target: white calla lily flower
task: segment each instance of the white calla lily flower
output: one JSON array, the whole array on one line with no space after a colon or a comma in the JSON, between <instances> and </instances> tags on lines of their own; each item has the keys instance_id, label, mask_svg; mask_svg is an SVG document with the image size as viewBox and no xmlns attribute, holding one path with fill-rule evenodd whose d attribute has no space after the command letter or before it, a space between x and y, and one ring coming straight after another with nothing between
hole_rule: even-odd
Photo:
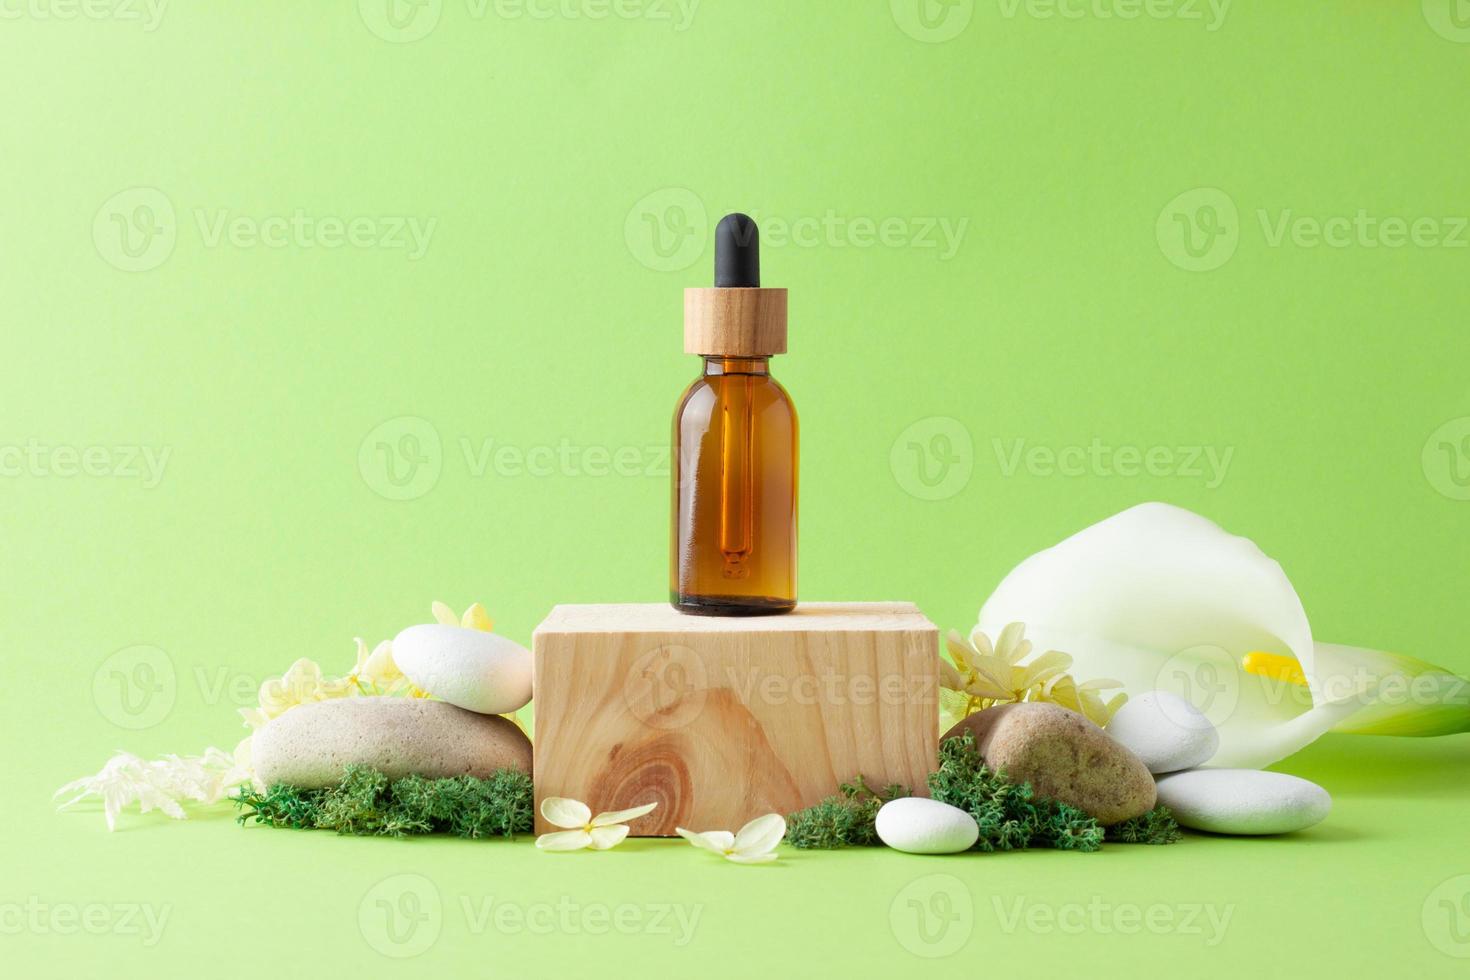
<instances>
[{"instance_id":1,"label":"white calla lily flower","mask_svg":"<svg viewBox=\"0 0 1470 980\"><path fill-rule=\"evenodd\" d=\"M1470 731L1470 684L1448 671L1399 654L1315 642L1299 597L1279 565L1248 539L1231 535L1204 517L1167 504L1149 502L1115 515L1023 561L1002 582L980 610L978 628L995 636L1010 623L1021 622L1038 648L1068 651L1080 676L1105 676L1119 680L1130 696L1163 689L1180 695L1204 712L1220 730L1220 749L1210 764L1223 767L1262 767L1298 751L1330 729L1375 734L1433 735Z\"/></svg>"}]
</instances>

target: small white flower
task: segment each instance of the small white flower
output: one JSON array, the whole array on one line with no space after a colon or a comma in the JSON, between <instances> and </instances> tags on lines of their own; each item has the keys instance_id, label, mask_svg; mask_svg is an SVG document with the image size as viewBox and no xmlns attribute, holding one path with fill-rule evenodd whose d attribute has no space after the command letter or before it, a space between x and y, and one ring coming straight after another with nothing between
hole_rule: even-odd
<instances>
[{"instance_id":1,"label":"small white flower","mask_svg":"<svg viewBox=\"0 0 1470 980\"><path fill-rule=\"evenodd\" d=\"M536 843L537 848L550 851L567 851L588 848L607 850L622 842L628 836L629 828L625 822L643 816L655 809L657 802L626 810L600 813L594 817L586 804L569 798L549 797L542 801L541 814L550 824L567 829L538 836Z\"/></svg>"},{"instance_id":2,"label":"small white flower","mask_svg":"<svg viewBox=\"0 0 1470 980\"><path fill-rule=\"evenodd\" d=\"M108 829L114 831L118 817L125 807L137 802L142 813L157 809L175 819L186 819L185 802L212 805L221 800L250 775L248 769L222 750L211 747L201 756L168 755L151 761L123 751L114 755L96 775L80 778L58 789L54 797L73 794L57 808L65 809L90 796L102 799Z\"/></svg>"},{"instance_id":3,"label":"small white flower","mask_svg":"<svg viewBox=\"0 0 1470 980\"><path fill-rule=\"evenodd\" d=\"M694 832L683 828L676 828L677 833L696 846L710 851L738 863L763 863L776 860L778 856L775 850L785 836L786 822L779 814L771 813L750 821L735 834L725 831Z\"/></svg>"}]
</instances>

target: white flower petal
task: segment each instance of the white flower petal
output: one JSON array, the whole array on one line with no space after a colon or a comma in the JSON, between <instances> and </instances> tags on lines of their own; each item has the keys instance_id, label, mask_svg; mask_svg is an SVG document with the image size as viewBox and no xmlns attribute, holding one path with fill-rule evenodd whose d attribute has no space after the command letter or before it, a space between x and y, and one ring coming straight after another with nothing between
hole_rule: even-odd
<instances>
[{"instance_id":1,"label":"white flower petal","mask_svg":"<svg viewBox=\"0 0 1470 980\"><path fill-rule=\"evenodd\" d=\"M593 827L601 827L624 823L645 815L657 807L657 801L643 806L623 810L599 813L596 817L592 818L590 822Z\"/></svg>"},{"instance_id":2,"label":"white flower petal","mask_svg":"<svg viewBox=\"0 0 1470 980\"><path fill-rule=\"evenodd\" d=\"M780 814L770 813L752 820L742 827L735 836L734 845L735 852L743 856L754 856L771 852L783 840L786 830L786 822Z\"/></svg>"},{"instance_id":3,"label":"white flower petal","mask_svg":"<svg viewBox=\"0 0 1470 980\"><path fill-rule=\"evenodd\" d=\"M543 834L536 839L535 844L538 849L550 851L567 851L583 849L593 844L593 837L586 830L569 830Z\"/></svg>"},{"instance_id":4,"label":"white flower petal","mask_svg":"<svg viewBox=\"0 0 1470 980\"><path fill-rule=\"evenodd\" d=\"M1331 694L1362 688L1376 681L1377 698L1372 700L1360 691L1354 698L1366 705L1335 726L1334 731L1384 735L1433 736L1470 731L1470 681L1431 663L1401 654L1317 642L1313 652L1317 672L1334 678Z\"/></svg>"},{"instance_id":5,"label":"white flower petal","mask_svg":"<svg viewBox=\"0 0 1470 980\"><path fill-rule=\"evenodd\" d=\"M439 601L434 601L431 606L431 611L438 623L446 625L460 625L460 620L447 605Z\"/></svg>"},{"instance_id":6,"label":"white flower petal","mask_svg":"<svg viewBox=\"0 0 1470 980\"><path fill-rule=\"evenodd\" d=\"M764 853L749 855L736 852L725 855L726 859L737 863L750 864L766 863L776 861L779 855L773 851L764 852Z\"/></svg>"},{"instance_id":7,"label":"white flower petal","mask_svg":"<svg viewBox=\"0 0 1470 980\"><path fill-rule=\"evenodd\" d=\"M592 848L600 850L610 849L623 841L629 835L629 829L625 824L615 826L602 826L594 827L589 833Z\"/></svg>"},{"instance_id":8,"label":"white flower petal","mask_svg":"<svg viewBox=\"0 0 1470 980\"><path fill-rule=\"evenodd\" d=\"M591 822L591 811L587 805L579 801L567 798L549 797L543 800L541 806L541 814L547 821L556 826L571 829L586 828Z\"/></svg>"},{"instance_id":9,"label":"white flower petal","mask_svg":"<svg viewBox=\"0 0 1470 980\"><path fill-rule=\"evenodd\" d=\"M683 828L676 828L677 833L696 846L718 854L723 855L734 846L735 835L727 831L694 832Z\"/></svg>"}]
</instances>

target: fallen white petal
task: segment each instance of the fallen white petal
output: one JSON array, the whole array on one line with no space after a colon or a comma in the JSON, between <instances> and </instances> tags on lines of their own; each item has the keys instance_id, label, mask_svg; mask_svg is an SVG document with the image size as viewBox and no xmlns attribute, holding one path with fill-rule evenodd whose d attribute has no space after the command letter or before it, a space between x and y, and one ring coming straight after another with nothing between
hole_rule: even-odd
<instances>
[{"instance_id":1,"label":"fallen white petal","mask_svg":"<svg viewBox=\"0 0 1470 980\"><path fill-rule=\"evenodd\" d=\"M549 797L543 800L541 807L542 816L553 825L567 829L586 828L592 819L590 808L582 802L567 798Z\"/></svg>"},{"instance_id":2,"label":"fallen white petal","mask_svg":"<svg viewBox=\"0 0 1470 980\"><path fill-rule=\"evenodd\" d=\"M591 826L596 827L607 826L624 823L645 815L657 807L657 802L642 806L624 810L599 813L596 817L591 819Z\"/></svg>"},{"instance_id":3,"label":"fallen white petal","mask_svg":"<svg viewBox=\"0 0 1470 980\"><path fill-rule=\"evenodd\" d=\"M549 833L539 836L536 840L535 844L537 848L549 851L567 851L583 849L593 844L593 838L586 830L569 830Z\"/></svg>"},{"instance_id":4,"label":"fallen white petal","mask_svg":"<svg viewBox=\"0 0 1470 980\"><path fill-rule=\"evenodd\" d=\"M629 828L625 824L615 826L604 826L594 827L589 833L591 847L598 850L607 850L622 842L629 835Z\"/></svg>"},{"instance_id":5,"label":"fallen white petal","mask_svg":"<svg viewBox=\"0 0 1470 980\"><path fill-rule=\"evenodd\" d=\"M733 834L727 831L694 832L683 828L676 828L677 833L696 846L710 851L717 854L723 855L733 847L735 838Z\"/></svg>"},{"instance_id":6,"label":"fallen white petal","mask_svg":"<svg viewBox=\"0 0 1470 980\"><path fill-rule=\"evenodd\" d=\"M751 820L736 833L733 848L737 854L744 856L756 856L771 852L784 838L786 831L786 823L783 817L774 812Z\"/></svg>"}]
</instances>

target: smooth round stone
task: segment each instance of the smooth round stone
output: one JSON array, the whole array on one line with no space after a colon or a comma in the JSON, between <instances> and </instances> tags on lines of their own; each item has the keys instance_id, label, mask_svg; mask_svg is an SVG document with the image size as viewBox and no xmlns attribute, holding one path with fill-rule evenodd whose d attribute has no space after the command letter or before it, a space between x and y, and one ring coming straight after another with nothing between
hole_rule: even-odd
<instances>
[{"instance_id":1,"label":"smooth round stone","mask_svg":"<svg viewBox=\"0 0 1470 980\"><path fill-rule=\"evenodd\" d=\"M319 788L338 784L347 765L371 766L394 780L413 774L435 779L463 775L485 778L503 768L532 772L532 743L515 724L503 718L467 711L444 702L408 697L350 697L300 705L273 719L252 736L251 756L257 784L263 788L279 783L305 788Z\"/></svg>"},{"instance_id":2,"label":"smooth round stone","mask_svg":"<svg viewBox=\"0 0 1470 980\"><path fill-rule=\"evenodd\" d=\"M1029 782L1037 796L1065 802L1086 812L1105 826L1143 815L1155 806L1155 783L1146 766L1134 754L1081 714L1045 702L1025 702L989 708L972 714L951 728L943 739L971 731L987 768L1003 772L1012 782Z\"/></svg>"},{"instance_id":3,"label":"smooth round stone","mask_svg":"<svg viewBox=\"0 0 1470 980\"><path fill-rule=\"evenodd\" d=\"M890 847L903 852L918 854L946 854L966 851L977 842L979 832L978 823L966 811L945 803L925 798L912 797L895 799L883 805L876 815L875 828L880 839Z\"/></svg>"},{"instance_id":4,"label":"smooth round stone","mask_svg":"<svg viewBox=\"0 0 1470 980\"><path fill-rule=\"evenodd\" d=\"M1214 755L1220 745L1218 732L1208 718L1185 699L1166 691L1152 691L1127 700L1116 713L1106 729L1107 734L1138 756L1152 774L1166 773L1195 768L1204 764Z\"/></svg>"},{"instance_id":5,"label":"smooth round stone","mask_svg":"<svg viewBox=\"0 0 1470 980\"><path fill-rule=\"evenodd\" d=\"M1247 769L1210 769L1206 768L1161 776L1157 783L1159 803L1169 808L1180 825L1193 829L1233 835L1264 835L1288 833L1315 825L1327 816L1331 808L1331 796L1321 787L1309 781L1287 774Z\"/></svg>"},{"instance_id":6,"label":"smooth round stone","mask_svg":"<svg viewBox=\"0 0 1470 980\"><path fill-rule=\"evenodd\" d=\"M461 708L486 714L502 714L514 712L528 703L532 696L532 656L524 647L498 634L447 624L426 624L409 627L398 634L392 642L392 657L399 669L418 688Z\"/></svg>"}]
</instances>

